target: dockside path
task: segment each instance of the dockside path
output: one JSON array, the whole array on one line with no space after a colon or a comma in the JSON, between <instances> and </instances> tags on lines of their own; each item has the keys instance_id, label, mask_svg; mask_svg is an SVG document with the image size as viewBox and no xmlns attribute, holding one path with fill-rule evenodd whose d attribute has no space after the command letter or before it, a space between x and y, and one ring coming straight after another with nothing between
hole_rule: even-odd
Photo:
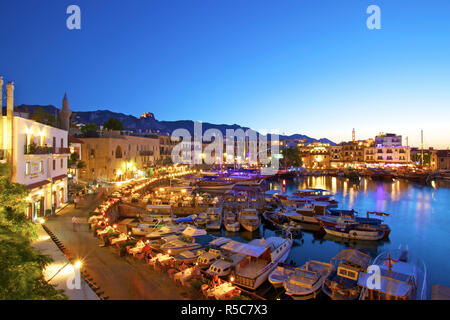
<instances>
[{"instance_id":1,"label":"dockside path","mask_svg":"<svg viewBox=\"0 0 450 320\"><path fill-rule=\"evenodd\" d=\"M109 299L130 300L183 300L188 299L188 289L178 286L165 274L155 271L141 261L137 261L130 257L120 257L109 247L100 247L100 242L88 228L87 219L89 213L104 199L95 195L88 195L76 210L72 203L59 212L57 216L50 217L45 224L57 237L71 253L71 255L83 261L83 267ZM80 224L79 231L73 231L72 220L74 216L78 217Z\"/></svg>"}]
</instances>

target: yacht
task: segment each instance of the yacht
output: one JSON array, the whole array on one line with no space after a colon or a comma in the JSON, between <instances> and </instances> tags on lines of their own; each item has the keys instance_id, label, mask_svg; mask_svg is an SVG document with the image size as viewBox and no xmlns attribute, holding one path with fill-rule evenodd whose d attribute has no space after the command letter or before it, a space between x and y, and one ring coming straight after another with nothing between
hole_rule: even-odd
<instances>
[{"instance_id":1,"label":"yacht","mask_svg":"<svg viewBox=\"0 0 450 320\"><path fill-rule=\"evenodd\" d=\"M237 214L233 212L227 212L225 213L224 214L223 223L226 230L230 232L238 232L240 229L240 222L238 221Z\"/></svg>"},{"instance_id":2,"label":"yacht","mask_svg":"<svg viewBox=\"0 0 450 320\"><path fill-rule=\"evenodd\" d=\"M238 253L245 257L240 263L236 265L232 282L237 285L253 290L257 289L268 277L280 262L284 262L288 256L293 242L291 233L288 237L270 237L266 239L255 239L248 243L242 245L234 250L234 253Z\"/></svg>"},{"instance_id":3,"label":"yacht","mask_svg":"<svg viewBox=\"0 0 450 320\"><path fill-rule=\"evenodd\" d=\"M239 217L239 221L243 228L250 232L252 232L256 230L260 227L261 222L260 218L256 209L243 209L240 213Z\"/></svg>"},{"instance_id":4,"label":"yacht","mask_svg":"<svg viewBox=\"0 0 450 320\"><path fill-rule=\"evenodd\" d=\"M379 267L380 280L373 279L373 274L369 273L361 272L357 282L362 288L360 296L360 300L423 300L427 299L427 284L426 279L427 273L425 263L419 258L414 255L406 248L399 247L399 249L384 252L375 258L372 265Z\"/></svg>"},{"instance_id":5,"label":"yacht","mask_svg":"<svg viewBox=\"0 0 450 320\"><path fill-rule=\"evenodd\" d=\"M377 226L359 224L355 222L354 224L342 225L329 226L325 226L324 229L326 233L332 236L349 239L361 240L372 241L377 241L383 239L385 236L384 232L376 227Z\"/></svg>"},{"instance_id":6,"label":"yacht","mask_svg":"<svg viewBox=\"0 0 450 320\"><path fill-rule=\"evenodd\" d=\"M233 252L244 244L237 241L232 240L225 244L220 247L222 253L220 258L211 264L206 273L212 276L215 275L222 277L230 275L231 271L234 270L235 266L246 258L242 255Z\"/></svg>"}]
</instances>

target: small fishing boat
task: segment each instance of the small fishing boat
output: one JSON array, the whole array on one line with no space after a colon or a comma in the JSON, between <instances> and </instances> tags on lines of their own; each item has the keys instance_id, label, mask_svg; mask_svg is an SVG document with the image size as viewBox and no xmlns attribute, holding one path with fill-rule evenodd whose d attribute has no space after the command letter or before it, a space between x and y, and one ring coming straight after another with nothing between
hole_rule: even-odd
<instances>
[{"instance_id":1,"label":"small fishing boat","mask_svg":"<svg viewBox=\"0 0 450 320\"><path fill-rule=\"evenodd\" d=\"M199 257L205 253L205 250L201 249L197 250L186 250L174 255L175 260L180 263L189 264L196 262Z\"/></svg>"},{"instance_id":2,"label":"small fishing boat","mask_svg":"<svg viewBox=\"0 0 450 320\"><path fill-rule=\"evenodd\" d=\"M375 226L359 224L355 223L353 224L345 225L325 226L324 229L327 234L334 236L343 238L360 240L375 241L380 240L384 238L384 232L380 230Z\"/></svg>"},{"instance_id":3,"label":"small fishing boat","mask_svg":"<svg viewBox=\"0 0 450 320\"><path fill-rule=\"evenodd\" d=\"M222 217L221 208L208 208L206 213L207 217L206 228L208 230L219 230L221 229L222 221Z\"/></svg>"},{"instance_id":4,"label":"small fishing boat","mask_svg":"<svg viewBox=\"0 0 450 320\"><path fill-rule=\"evenodd\" d=\"M150 222L144 223L140 223L135 227L131 227L131 231L134 236L144 236L153 231L161 227L162 227L161 220L157 219L154 219Z\"/></svg>"},{"instance_id":5,"label":"small fishing boat","mask_svg":"<svg viewBox=\"0 0 450 320\"><path fill-rule=\"evenodd\" d=\"M283 286L283 284L288 278L291 275L295 272L295 266L283 263L279 263L276 269L270 274L268 279L271 284L276 288L279 288Z\"/></svg>"},{"instance_id":6,"label":"small fishing boat","mask_svg":"<svg viewBox=\"0 0 450 320\"><path fill-rule=\"evenodd\" d=\"M264 219L268 222L274 227L280 230L282 230L289 229L293 236L298 237L302 236L302 229L301 225L293 221L289 220L289 218L284 215L281 215L276 212L265 212L263 215Z\"/></svg>"},{"instance_id":7,"label":"small fishing boat","mask_svg":"<svg viewBox=\"0 0 450 320\"><path fill-rule=\"evenodd\" d=\"M206 231L202 229L198 229L189 225L177 239L173 240L161 245L161 249L171 255L176 255L176 254L186 250L194 250L203 248L207 246L215 238L207 234Z\"/></svg>"},{"instance_id":8,"label":"small fishing boat","mask_svg":"<svg viewBox=\"0 0 450 320\"><path fill-rule=\"evenodd\" d=\"M206 272L208 275L212 276L216 275L220 277L225 277L231 274L232 271L234 270L235 266L245 259L245 257L239 254L233 254L229 255L225 255L220 257L221 258L212 263Z\"/></svg>"},{"instance_id":9,"label":"small fishing boat","mask_svg":"<svg viewBox=\"0 0 450 320\"><path fill-rule=\"evenodd\" d=\"M252 232L256 230L260 227L261 223L261 221L258 213L256 209L243 209L240 213L239 217L239 221L243 228L250 232Z\"/></svg>"},{"instance_id":10,"label":"small fishing boat","mask_svg":"<svg viewBox=\"0 0 450 320\"><path fill-rule=\"evenodd\" d=\"M226 212L224 215L223 223L226 230L230 232L237 232L239 231L241 226L236 213L230 212Z\"/></svg>"},{"instance_id":11,"label":"small fishing boat","mask_svg":"<svg viewBox=\"0 0 450 320\"><path fill-rule=\"evenodd\" d=\"M375 258L372 265L377 266L379 271L380 277L379 281L373 279L373 273L369 273L361 272L357 283L362 287L361 293L359 298L362 300L423 300L427 299L427 273L426 266L422 259L418 258L409 251L407 247L403 248L399 246L399 249L384 252Z\"/></svg>"},{"instance_id":12,"label":"small fishing boat","mask_svg":"<svg viewBox=\"0 0 450 320\"><path fill-rule=\"evenodd\" d=\"M370 264L371 260L370 256L356 249L345 249L340 252L332 259L332 263L335 267L330 275L326 280L322 287L322 291L334 300L353 300L358 299L361 289L358 285L359 273L361 272L365 272Z\"/></svg>"},{"instance_id":13,"label":"small fishing boat","mask_svg":"<svg viewBox=\"0 0 450 320\"><path fill-rule=\"evenodd\" d=\"M283 284L287 295L296 300L305 300L315 298L319 294L324 283L331 273L333 269L333 265L331 263L327 263L311 260L305 263L301 268L297 268L294 273L289 276Z\"/></svg>"},{"instance_id":14,"label":"small fishing boat","mask_svg":"<svg viewBox=\"0 0 450 320\"><path fill-rule=\"evenodd\" d=\"M196 263L197 266L202 269L208 269L214 262L222 257L222 251L218 249L211 248L206 252L205 252L197 258Z\"/></svg>"},{"instance_id":15,"label":"small fishing boat","mask_svg":"<svg viewBox=\"0 0 450 320\"><path fill-rule=\"evenodd\" d=\"M155 229L155 230L150 232L145 235L145 238L149 240L154 240L171 235L177 235L182 233L186 228L186 226L180 225L177 225L173 226L163 226L160 228Z\"/></svg>"},{"instance_id":16,"label":"small fishing boat","mask_svg":"<svg viewBox=\"0 0 450 320\"><path fill-rule=\"evenodd\" d=\"M202 227L206 226L207 220L208 218L206 212L201 212L203 213L198 214L195 220L194 221L194 225L198 227Z\"/></svg>"}]
</instances>

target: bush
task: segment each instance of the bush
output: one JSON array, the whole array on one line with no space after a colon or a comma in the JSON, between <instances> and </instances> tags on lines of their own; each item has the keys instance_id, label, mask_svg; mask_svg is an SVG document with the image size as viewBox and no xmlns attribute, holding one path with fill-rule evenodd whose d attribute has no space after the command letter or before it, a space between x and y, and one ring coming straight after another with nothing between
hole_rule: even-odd
<instances>
[{"instance_id":1,"label":"bush","mask_svg":"<svg viewBox=\"0 0 450 320\"><path fill-rule=\"evenodd\" d=\"M47 209L45 212L46 215L51 215L52 211L51 209Z\"/></svg>"}]
</instances>

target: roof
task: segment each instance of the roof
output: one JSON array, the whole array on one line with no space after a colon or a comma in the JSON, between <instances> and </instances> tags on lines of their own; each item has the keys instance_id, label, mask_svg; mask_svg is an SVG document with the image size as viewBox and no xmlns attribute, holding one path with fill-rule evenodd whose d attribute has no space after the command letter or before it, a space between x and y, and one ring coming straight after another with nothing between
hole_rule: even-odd
<instances>
[{"instance_id":1,"label":"roof","mask_svg":"<svg viewBox=\"0 0 450 320\"><path fill-rule=\"evenodd\" d=\"M227 243L220 248L223 250L231 251L233 252L234 250L244 244L242 243L237 241L231 240L231 241Z\"/></svg>"},{"instance_id":2,"label":"roof","mask_svg":"<svg viewBox=\"0 0 450 320\"><path fill-rule=\"evenodd\" d=\"M332 259L335 260L343 260L348 261L359 266L360 266L365 269L368 267L371 261L371 257L365 254L360 251L353 249L345 249L341 251Z\"/></svg>"},{"instance_id":3,"label":"roof","mask_svg":"<svg viewBox=\"0 0 450 320\"><path fill-rule=\"evenodd\" d=\"M83 140L80 139L70 135L69 134L68 139L69 143L78 143L82 144L84 143Z\"/></svg>"},{"instance_id":4,"label":"roof","mask_svg":"<svg viewBox=\"0 0 450 320\"><path fill-rule=\"evenodd\" d=\"M372 289L381 292L399 297L405 297L412 288L411 286L403 282L393 279L382 276L381 278L380 285L380 289ZM363 272L359 274L358 284L363 287L368 287L368 283L373 283L372 275Z\"/></svg>"},{"instance_id":5,"label":"roof","mask_svg":"<svg viewBox=\"0 0 450 320\"><path fill-rule=\"evenodd\" d=\"M267 249L267 248L259 246L248 244L242 244L242 245L236 248L233 249L235 250L231 250L232 252L237 253L244 255L255 257L260 257Z\"/></svg>"}]
</instances>

